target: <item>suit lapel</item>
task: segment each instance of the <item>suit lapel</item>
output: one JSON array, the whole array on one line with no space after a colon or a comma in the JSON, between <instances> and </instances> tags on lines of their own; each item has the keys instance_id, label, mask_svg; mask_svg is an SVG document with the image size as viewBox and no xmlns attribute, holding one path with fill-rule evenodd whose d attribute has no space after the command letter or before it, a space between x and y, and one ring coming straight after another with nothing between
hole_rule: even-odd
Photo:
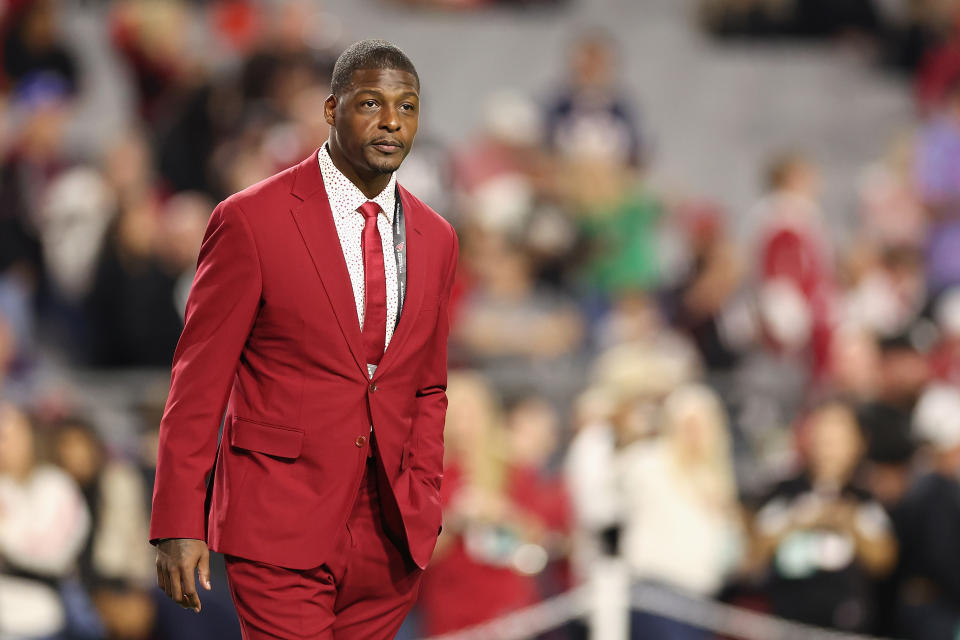
<instances>
[{"instance_id":1,"label":"suit lapel","mask_svg":"<svg viewBox=\"0 0 960 640\"><path fill-rule=\"evenodd\" d=\"M406 228L407 289L401 315L394 333L374 376L378 378L391 366L412 330L423 302L426 259L423 237L418 225L420 217L417 204L412 201L409 193L401 186L399 190Z\"/></svg>"},{"instance_id":2,"label":"suit lapel","mask_svg":"<svg viewBox=\"0 0 960 640\"><path fill-rule=\"evenodd\" d=\"M291 212L333 308L338 323L355 361L366 378L367 372L361 349L362 341L352 286L315 153L314 153L297 167L292 194L302 200L291 208Z\"/></svg>"}]
</instances>

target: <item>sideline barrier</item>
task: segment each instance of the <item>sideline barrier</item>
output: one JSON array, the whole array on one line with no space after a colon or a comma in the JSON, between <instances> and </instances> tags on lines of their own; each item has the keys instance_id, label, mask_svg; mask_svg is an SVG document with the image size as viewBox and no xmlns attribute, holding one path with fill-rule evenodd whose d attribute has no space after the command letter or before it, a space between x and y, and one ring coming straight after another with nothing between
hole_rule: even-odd
<instances>
[{"instance_id":1,"label":"sideline barrier","mask_svg":"<svg viewBox=\"0 0 960 640\"><path fill-rule=\"evenodd\" d=\"M635 610L642 611L681 622L738 640L887 640L876 637L830 630L790 621L770 615L699 597L679 593L652 585L639 585L632 588L631 607Z\"/></svg>"},{"instance_id":2,"label":"sideline barrier","mask_svg":"<svg viewBox=\"0 0 960 640\"><path fill-rule=\"evenodd\" d=\"M737 640L886 640L870 636L829 630L786 620L770 615L667 589L656 585L642 584L630 587L629 608L678 621ZM590 640L615 640L611 634L619 636L620 629L624 628L629 615L623 614L624 624L611 633L608 621L598 620L590 605L599 602L593 592L597 584L581 586L532 606L470 628L430 638L427 640L527 640L577 619L586 618L591 626Z\"/></svg>"},{"instance_id":3,"label":"sideline barrier","mask_svg":"<svg viewBox=\"0 0 960 640\"><path fill-rule=\"evenodd\" d=\"M546 632L583 617L588 613L588 587L581 586L532 606L511 613L491 621L466 629L430 638L427 640L524 640Z\"/></svg>"}]
</instances>

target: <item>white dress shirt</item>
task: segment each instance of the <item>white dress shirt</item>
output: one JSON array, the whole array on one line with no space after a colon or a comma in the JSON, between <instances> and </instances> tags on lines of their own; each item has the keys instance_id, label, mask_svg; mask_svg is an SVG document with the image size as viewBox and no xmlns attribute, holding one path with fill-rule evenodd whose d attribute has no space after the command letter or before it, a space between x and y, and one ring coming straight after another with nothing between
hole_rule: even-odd
<instances>
[{"instance_id":1,"label":"white dress shirt","mask_svg":"<svg viewBox=\"0 0 960 640\"><path fill-rule=\"evenodd\" d=\"M366 218L357 209L369 200L334 164L325 145L318 152L318 160L324 184L352 285L359 323L363 327L365 308L365 284L363 254L361 240ZM395 213L396 175L392 174L388 184L372 201L380 205L383 213L377 217L377 226L382 242L387 298L387 316L384 348L389 345L396 324L399 300L396 257L393 247L393 218Z\"/></svg>"}]
</instances>

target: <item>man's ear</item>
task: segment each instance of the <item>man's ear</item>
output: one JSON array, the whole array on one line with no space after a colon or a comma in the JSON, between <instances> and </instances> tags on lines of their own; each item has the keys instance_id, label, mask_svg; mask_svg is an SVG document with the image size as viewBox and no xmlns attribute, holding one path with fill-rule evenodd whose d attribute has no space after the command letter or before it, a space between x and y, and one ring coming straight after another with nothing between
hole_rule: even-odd
<instances>
[{"instance_id":1,"label":"man's ear","mask_svg":"<svg viewBox=\"0 0 960 640\"><path fill-rule=\"evenodd\" d=\"M337 99L334 94L331 93L326 99L324 105L325 121L331 126L335 126L335 111L337 104Z\"/></svg>"}]
</instances>

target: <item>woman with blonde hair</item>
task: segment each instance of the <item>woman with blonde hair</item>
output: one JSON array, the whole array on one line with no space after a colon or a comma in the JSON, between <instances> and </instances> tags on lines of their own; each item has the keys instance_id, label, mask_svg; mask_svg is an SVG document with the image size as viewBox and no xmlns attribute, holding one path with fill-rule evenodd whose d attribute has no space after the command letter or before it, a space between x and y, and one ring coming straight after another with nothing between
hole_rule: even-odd
<instances>
[{"instance_id":1,"label":"woman with blonde hair","mask_svg":"<svg viewBox=\"0 0 960 640\"><path fill-rule=\"evenodd\" d=\"M705 385L689 384L674 390L663 403L659 436L636 442L625 449L618 463L626 509L622 551L636 579L657 584L686 593L704 596L715 596L742 556L743 536L731 456L730 441L725 411L717 395ZM706 637L694 628L651 616L639 616L634 621L634 635L668 640Z\"/></svg>"}]
</instances>

